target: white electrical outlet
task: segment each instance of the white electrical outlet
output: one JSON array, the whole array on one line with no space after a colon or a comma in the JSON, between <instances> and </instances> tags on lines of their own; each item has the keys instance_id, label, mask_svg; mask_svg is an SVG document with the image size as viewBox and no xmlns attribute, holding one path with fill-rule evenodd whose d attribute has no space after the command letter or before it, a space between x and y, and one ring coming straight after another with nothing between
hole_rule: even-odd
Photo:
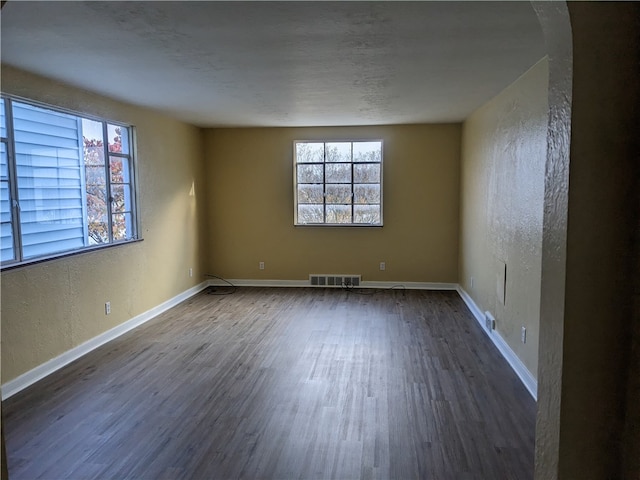
<instances>
[{"instance_id":1,"label":"white electrical outlet","mask_svg":"<svg viewBox=\"0 0 640 480\"><path fill-rule=\"evenodd\" d=\"M385 271L386 269L386 263L384 262L380 262L379 268L381 271Z\"/></svg>"},{"instance_id":2,"label":"white electrical outlet","mask_svg":"<svg viewBox=\"0 0 640 480\"><path fill-rule=\"evenodd\" d=\"M110 302L106 302L105 305L105 315L109 315L111 312Z\"/></svg>"},{"instance_id":3,"label":"white electrical outlet","mask_svg":"<svg viewBox=\"0 0 640 480\"><path fill-rule=\"evenodd\" d=\"M521 340L523 344L526 343L526 327L523 326L521 330Z\"/></svg>"},{"instance_id":4,"label":"white electrical outlet","mask_svg":"<svg viewBox=\"0 0 640 480\"><path fill-rule=\"evenodd\" d=\"M495 330L496 327L495 322L496 324L495 318L489 311L485 311L485 326L487 330Z\"/></svg>"},{"instance_id":5,"label":"white electrical outlet","mask_svg":"<svg viewBox=\"0 0 640 480\"><path fill-rule=\"evenodd\" d=\"M192 277L193 276L193 272L192 268L189 268L189 277Z\"/></svg>"},{"instance_id":6,"label":"white electrical outlet","mask_svg":"<svg viewBox=\"0 0 640 480\"><path fill-rule=\"evenodd\" d=\"M474 277L470 277L470 287L473 288L474 286Z\"/></svg>"},{"instance_id":7,"label":"white electrical outlet","mask_svg":"<svg viewBox=\"0 0 640 480\"><path fill-rule=\"evenodd\" d=\"M265 262L261 261L260 263L259 261L259 268L260 270L264 270L265 268Z\"/></svg>"}]
</instances>

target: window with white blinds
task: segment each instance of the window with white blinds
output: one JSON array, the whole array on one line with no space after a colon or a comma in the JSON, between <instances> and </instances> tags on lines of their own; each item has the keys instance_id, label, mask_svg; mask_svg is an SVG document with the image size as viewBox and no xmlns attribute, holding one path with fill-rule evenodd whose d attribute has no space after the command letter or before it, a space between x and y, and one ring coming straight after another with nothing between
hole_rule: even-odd
<instances>
[{"instance_id":1,"label":"window with white blinds","mask_svg":"<svg viewBox=\"0 0 640 480\"><path fill-rule=\"evenodd\" d=\"M12 225L11 204L9 187L7 132L5 114L5 108L4 99L0 99L0 197L0 257L2 262L9 261L14 258L14 243Z\"/></svg>"},{"instance_id":2,"label":"window with white blinds","mask_svg":"<svg viewBox=\"0 0 640 480\"><path fill-rule=\"evenodd\" d=\"M6 97L1 101L0 161L1 249L3 265L25 262L92 247L136 239L134 175L131 139L132 127L88 118Z\"/></svg>"}]
</instances>

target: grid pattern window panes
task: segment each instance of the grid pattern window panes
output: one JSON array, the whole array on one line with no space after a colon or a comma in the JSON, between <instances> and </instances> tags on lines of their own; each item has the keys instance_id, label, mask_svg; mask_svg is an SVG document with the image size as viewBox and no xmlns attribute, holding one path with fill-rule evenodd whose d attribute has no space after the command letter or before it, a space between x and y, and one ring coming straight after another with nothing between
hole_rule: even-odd
<instances>
[{"instance_id":1,"label":"grid pattern window panes","mask_svg":"<svg viewBox=\"0 0 640 480\"><path fill-rule=\"evenodd\" d=\"M295 200L294 225L382 226L382 169L383 153L382 140L369 140L365 141L294 141L294 190Z\"/></svg>"},{"instance_id":2,"label":"grid pattern window panes","mask_svg":"<svg viewBox=\"0 0 640 480\"><path fill-rule=\"evenodd\" d=\"M0 104L2 119L0 129L0 183L2 265L31 261L93 247L136 239L135 200L133 158L131 143L132 127L83 117L78 115L5 97Z\"/></svg>"}]
</instances>

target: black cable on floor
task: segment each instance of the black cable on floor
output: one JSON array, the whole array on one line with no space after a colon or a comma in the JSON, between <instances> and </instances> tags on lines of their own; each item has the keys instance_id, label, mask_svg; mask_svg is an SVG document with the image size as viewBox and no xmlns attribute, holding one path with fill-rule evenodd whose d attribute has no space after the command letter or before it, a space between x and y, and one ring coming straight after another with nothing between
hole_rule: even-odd
<instances>
[{"instance_id":1,"label":"black cable on floor","mask_svg":"<svg viewBox=\"0 0 640 480\"><path fill-rule=\"evenodd\" d=\"M233 294L237 291L238 287L231 282L223 278L216 275L210 274L205 274L206 277L210 278L214 278L225 282L228 286L232 288L230 291L219 292L215 291L217 286L209 286L205 292L209 295L229 295Z\"/></svg>"}]
</instances>

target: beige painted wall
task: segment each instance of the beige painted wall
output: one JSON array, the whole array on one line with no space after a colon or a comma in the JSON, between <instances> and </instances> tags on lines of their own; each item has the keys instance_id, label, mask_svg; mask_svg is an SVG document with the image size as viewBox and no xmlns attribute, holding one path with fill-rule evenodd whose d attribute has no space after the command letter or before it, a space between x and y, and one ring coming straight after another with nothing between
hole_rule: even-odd
<instances>
[{"instance_id":1,"label":"beige painted wall","mask_svg":"<svg viewBox=\"0 0 640 480\"><path fill-rule=\"evenodd\" d=\"M363 281L422 282L457 282L460 124L326 128L215 129L206 131L208 201L208 273L234 279L307 280L310 273L362 274ZM293 227L293 140L336 139L354 139L371 138L384 140L384 228ZM386 271L379 271L380 261L386 262ZM259 261L265 261L265 270L258 270Z\"/></svg>"},{"instance_id":2,"label":"beige painted wall","mask_svg":"<svg viewBox=\"0 0 640 480\"><path fill-rule=\"evenodd\" d=\"M541 273L542 229L546 148L548 63L544 58L511 85L468 117L463 126L462 144L460 258L459 283L483 311L489 311L494 315L498 332L522 361L533 376L537 376ZM521 343L521 329L526 326L526 344ZM504 284L504 267L506 263L506 290L499 291Z\"/></svg>"},{"instance_id":3,"label":"beige painted wall","mask_svg":"<svg viewBox=\"0 0 640 480\"><path fill-rule=\"evenodd\" d=\"M138 198L140 213L140 232L144 241L3 272L1 276L2 384L125 321L158 305L202 281L202 256L198 225L204 222L202 171L203 148L201 130L168 118L156 112L127 105L2 65L2 92L134 125L137 133ZM110 300L112 312L108 317L104 313L104 304ZM187 271L192 266L195 274L190 278Z\"/></svg>"}]
</instances>

